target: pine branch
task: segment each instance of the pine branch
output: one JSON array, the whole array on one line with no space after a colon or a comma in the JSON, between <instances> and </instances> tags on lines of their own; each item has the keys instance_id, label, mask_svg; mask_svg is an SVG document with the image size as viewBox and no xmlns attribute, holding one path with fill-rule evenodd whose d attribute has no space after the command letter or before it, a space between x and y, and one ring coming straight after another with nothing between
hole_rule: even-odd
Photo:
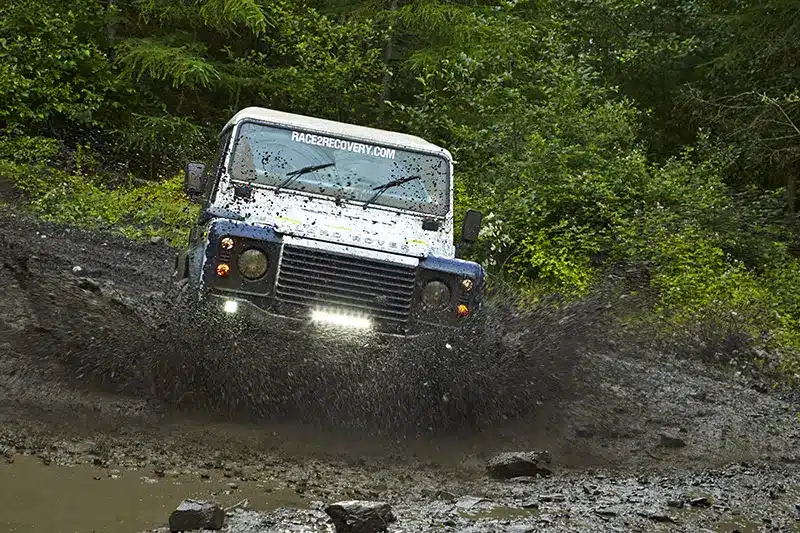
<instances>
[{"instance_id":1,"label":"pine branch","mask_svg":"<svg viewBox=\"0 0 800 533\"><path fill-rule=\"evenodd\" d=\"M207 25L214 27L224 33L229 33L235 25L242 24L257 35L266 31L268 22L261 5L255 0L209 0L201 7L201 13Z\"/></svg>"},{"instance_id":2,"label":"pine branch","mask_svg":"<svg viewBox=\"0 0 800 533\"><path fill-rule=\"evenodd\" d=\"M145 75L157 80L170 81L173 87L201 86L207 88L220 79L220 75L216 68L203 58L197 55L186 46L175 47L169 46L152 39L128 39L120 43L117 49L117 62L121 66L123 75L139 80Z\"/></svg>"}]
</instances>

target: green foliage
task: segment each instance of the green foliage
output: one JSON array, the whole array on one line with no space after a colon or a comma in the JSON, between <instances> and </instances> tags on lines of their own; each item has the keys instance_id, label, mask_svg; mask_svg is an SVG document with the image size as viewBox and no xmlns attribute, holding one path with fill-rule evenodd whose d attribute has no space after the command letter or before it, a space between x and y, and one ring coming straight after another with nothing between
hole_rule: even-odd
<instances>
[{"instance_id":1,"label":"green foliage","mask_svg":"<svg viewBox=\"0 0 800 533\"><path fill-rule=\"evenodd\" d=\"M267 20L262 7L256 0L207 0L202 6L200 11L206 24L216 28L226 34L233 33L233 27L240 24L251 30L254 34L259 34L265 31L267 27Z\"/></svg>"},{"instance_id":2,"label":"green foliage","mask_svg":"<svg viewBox=\"0 0 800 533\"><path fill-rule=\"evenodd\" d=\"M3 2L0 6L0 121L5 122L6 130L36 133L78 127L95 126L100 123L106 99L114 90L113 74L105 53L95 38L103 25L104 15L97 2L88 0L64 1L31 0L30 2Z\"/></svg>"},{"instance_id":3,"label":"green foliage","mask_svg":"<svg viewBox=\"0 0 800 533\"><path fill-rule=\"evenodd\" d=\"M60 171L44 165L20 165L6 159L0 159L0 175L12 181L29 198L26 207L46 220L91 228L116 229L131 238L162 236L175 246L185 245L187 229L198 216L197 207L187 201L182 189L183 180L181 176L172 177L160 182L137 185L133 182L111 189L98 182L94 176L86 176Z\"/></svg>"},{"instance_id":4,"label":"green foliage","mask_svg":"<svg viewBox=\"0 0 800 533\"><path fill-rule=\"evenodd\" d=\"M168 81L173 88L200 86L207 88L219 80L221 76L214 66L210 64L202 58L204 51L200 46L170 46L151 39L128 39L119 45L117 49L117 60L122 69L122 74L141 82L142 76L147 75L153 80Z\"/></svg>"}]
</instances>

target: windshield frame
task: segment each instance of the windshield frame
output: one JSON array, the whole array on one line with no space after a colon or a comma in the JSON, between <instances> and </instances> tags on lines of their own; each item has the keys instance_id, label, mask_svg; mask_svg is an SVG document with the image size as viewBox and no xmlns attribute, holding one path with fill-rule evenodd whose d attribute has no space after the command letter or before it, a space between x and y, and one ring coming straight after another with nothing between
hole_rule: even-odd
<instances>
[{"instance_id":1,"label":"windshield frame","mask_svg":"<svg viewBox=\"0 0 800 533\"><path fill-rule=\"evenodd\" d=\"M360 206L367 204L367 208L410 214L424 218L446 219L453 211L453 161L446 150L432 150L428 151L393 143L379 142L357 136L347 136L335 133L294 125L283 124L252 118L244 118L235 124L226 149L223 171L225 176L231 183L246 184L258 189L273 190L278 189L278 184L273 185L250 181L235 179L230 170L234 160L241 129L245 124L252 124L285 130L329 137L348 141L368 144L379 147L397 150L408 153L441 158L446 164L447 183L443 185L445 187L444 202L442 206L443 213L428 212L389 205L374 202L369 204L364 200L358 200L294 188L290 186L281 188L279 192L289 192L303 196L321 199L337 203L346 203L351 205ZM386 182L392 180L391 176L386 176Z\"/></svg>"}]
</instances>

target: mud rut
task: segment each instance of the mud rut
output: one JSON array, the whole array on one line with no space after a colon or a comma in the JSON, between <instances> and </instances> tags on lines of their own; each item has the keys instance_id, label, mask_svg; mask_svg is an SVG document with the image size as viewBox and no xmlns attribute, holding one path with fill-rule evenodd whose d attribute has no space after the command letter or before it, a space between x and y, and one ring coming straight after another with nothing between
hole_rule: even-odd
<instances>
[{"instance_id":1,"label":"mud rut","mask_svg":"<svg viewBox=\"0 0 800 533\"><path fill-rule=\"evenodd\" d=\"M503 304L509 296L495 298L487 316L449 338L428 335L408 343L390 343L366 337L343 343L339 335L296 337L278 328L256 331L246 325L210 317L178 321L169 282L174 252L162 244L138 244L110 234L44 224L8 212L0 215L0 437L7 447L36 450L50 442L87 437L147 458L170 456L178 464L220 454L244 462L258 452L276 454L300 468L307 461L329 459L357 465L373 459L402 478L432 461L446 470L437 474L460 484L482 479L481 462L486 455L503 449L548 448L563 468L610 467L636 472L686 471L759 460L784 468L798 461L797 398L753 390L753 379L715 369L671 346L659 351L642 339L630 338L613 326L613 311L623 303L609 292L571 306L520 314ZM686 446L664 451L660 434L677 434Z\"/></svg>"}]
</instances>

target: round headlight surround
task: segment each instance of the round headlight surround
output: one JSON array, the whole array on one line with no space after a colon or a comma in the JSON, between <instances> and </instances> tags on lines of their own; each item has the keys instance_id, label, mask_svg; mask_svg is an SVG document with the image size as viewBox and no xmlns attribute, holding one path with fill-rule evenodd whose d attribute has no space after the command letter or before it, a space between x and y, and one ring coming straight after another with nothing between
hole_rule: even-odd
<instances>
[{"instance_id":1,"label":"round headlight surround","mask_svg":"<svg viewBox=\"0 0 800 533\"><path fill-rule=\"evenodd\" d=\"M239 256L237 263L239 273L247 280L254 281L264 277L266 275L269 265L269 260L265 252L256 248L251 248L242 252Z\"/></svg>"},{"instance_id":2,"label":"round headlight surround","mask_svg":"<svg viewBox=\"0 0 800 533\"><path fill-rule=\"evenodd\" d=\"M446 308L451 301L452 291L447 284L439 280L432 280L425 285L422 292L422 302L425 307L434 310L441 310Z\"/></svg>"}]
</instances>

